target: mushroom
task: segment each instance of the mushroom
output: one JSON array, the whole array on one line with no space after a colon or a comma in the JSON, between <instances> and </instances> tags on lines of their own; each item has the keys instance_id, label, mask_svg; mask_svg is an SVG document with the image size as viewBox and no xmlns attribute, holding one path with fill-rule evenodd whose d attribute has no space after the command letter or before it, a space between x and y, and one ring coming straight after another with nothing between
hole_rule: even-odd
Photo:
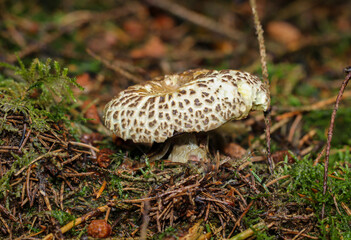
<instances>
[{"instance_id":1,"label":"mushroom","mask_svg":"<svg viewBox=\"0 0 351 240\"><path fill-rule=\"evenodd\" d=\"M179 74L167 75L132 86L121 92L105 106L104 120L106 127L118 136L125 140L131 139L135 143L151 144L155 142L161 143L180 133L189 133L206 132L217 128L229 121L245 118L251 110L267 110L270 103L270 96L268 88L259 78L246 72L231 70L211 70L201 69L199 70L189 70ZM195 139L189 135L185 135L188 140L184 142L184 137L176 144L181 146L173 149L169 159L178 162L186 162L192 152L199 150ZM204 152L196 154L201 158L207 156ZM190 153L185 153L188 149Z\"/></svg>"}]
</instances>

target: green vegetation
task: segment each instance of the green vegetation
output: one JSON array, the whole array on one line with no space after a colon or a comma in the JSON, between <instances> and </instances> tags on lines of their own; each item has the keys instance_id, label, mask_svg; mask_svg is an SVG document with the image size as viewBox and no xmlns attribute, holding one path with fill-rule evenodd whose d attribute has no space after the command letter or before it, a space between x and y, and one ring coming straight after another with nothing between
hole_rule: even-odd
<instances>
[{"instance_id":1,"label":"green vegetation","mask_svg":"<svg viewBox=\"0 0 351 240\"><path fill-rule=\"evenodd\" d=\"M43 131L48 130L50 123L63 123L68 126L70 119L68 116L69 111L72 107L71 105L75 100L72 89L74 87L82 89L76 82L74 78L67 77L68 72L67 68L61 68L58 62L47 59L45 64L37 59L33 60L27 68L19 58L18 60L20 66L15 66L4 63L0 63L0 67L4 67L13 71L13 78L6 78L0 74L0 109L2 113L2 122L0 132L4 129L14 131L15 129L6 124L4 120L8 114L23 114L26 118L30 118L32 128L39 131Z\"/></svg>"}]
</instances>

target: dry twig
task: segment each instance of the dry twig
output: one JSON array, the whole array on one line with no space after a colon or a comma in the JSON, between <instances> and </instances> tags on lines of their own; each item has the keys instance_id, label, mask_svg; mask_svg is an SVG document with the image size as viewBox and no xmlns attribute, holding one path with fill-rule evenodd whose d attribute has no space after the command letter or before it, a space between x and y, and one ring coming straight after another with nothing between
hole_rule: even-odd
<instances>
[{"instance_id":1,"label":"dry twig","mask_svg":"<svg viewBox=\"0 0 351 240\"><path fill-rule=\"evenodd\" d=\"M175 15L188 21L210 30L211 31L221 34L233 40L239 40L243 38L243 34L227 26L217 22L205 16L190 10L174 2L167 0L145 0L150 4L154 6L158 7Z\"/></svg>"},{"instance_id":2,"label":"dry twig","mask_svg":"<svg viewBox=\"0 0 351 240\"><path fill-rule=\"evenodd\" d=\"M262 69L263 80L266 85L269 86L268 72L267 65L266 55L266 51L263 34L263 30L261 25L257 11L256 5L256 1L254 0L250 0L250 4L252 9L252 14L253 12L255 26L257 35L257 40L258 38L260 52ZM267 154L267 159L269 164L269 168L272 175L273 172L273 161L271 155L271 139L270 135L271 117L271 109L269 106L269 109L264 113L265 119L266 130Z\"/></svg>"},{"instance_id":3,"label":"dry twig","mask_svg":"<svg viewBox=\"0 0 351 240\"><path fill-rule=\"evenodd\" d=\"M333 131L336 114L337 111L339 106L340 101L342 97L344 91L348 83L351 78L351 67L348 67L344 69L347 74L342 84L338 95L336 99L335 106L332 113L331 118L330 125L328 131L328 135L326 149L326 155L324 168L323 189L323 195L325 196L327 189L328 170L329 160L330 151L332 136L333 138ZM323 203L321 214L321 218L323 219L324 218L325 210L325 203Z\"/></svg>"}]
</instances>

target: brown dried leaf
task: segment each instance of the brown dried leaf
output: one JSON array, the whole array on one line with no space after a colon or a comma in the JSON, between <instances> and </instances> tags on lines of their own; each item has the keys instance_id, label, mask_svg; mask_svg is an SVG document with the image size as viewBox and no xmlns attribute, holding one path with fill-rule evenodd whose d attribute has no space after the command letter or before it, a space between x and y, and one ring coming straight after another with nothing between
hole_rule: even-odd
<instances>
[{"instance_id":1,"label":"brown dried leaf","mask_svg":"<svg viewBox=\"0 0 351 240\"><path fill-rule=\"evenodd\" d=\"M84 93L89 93L94 88L93 84L93 80L92 82L91 79L88 73L84 73L78 76L77 77L76 82L84 88ZM80 90L76 88L75 93L76 93L78 94L82 92Z\"/></svg>"},{"instance_id":2,"label":"brown dried leaf","mask_svg":"<svg viewBox=\"0 0 351 240\"><path fill-rule=\"evenodd\" d=\"M289 157L288 158L288 163L292 164L293 162L294 164L295 160L292 156L288 150L281 150L283 151L279 151L272 154L272 158L275 163L281 162L285 160L285 156Z\"/></svg>"},{"instance_id":3,"label":"brown dried leaf","mask_svg":"<svg viewBox=\"0 0 351 240\"><path fill-rule=\"evenodd\" d=\"M97 160L96 160L98 165L103 168L107 168L109 166L111 159L110 160L110 155L113 154L112 150L107 148L103 148L105 149L101 149L97 156Z\"/></svg>"},{"instance_id":4,"label":"brown dried leaf","mask_svg":"<svg viewBox=\"0 0 351 240\"><path fill-rule=\"evenodd\" d=\"M289 23L281 21L271 21L267 26L267 31L271 38L278 42L282 44L288 49L292 51L299 49L301 46L302 41L301 41L303 37L299 29L293 25Z\"/></svg>"},{"instance_id":5,"label":"brown dried leaf","mask_svg":"<svg viewBox=\"0 0 351 240\"><path fill-rule=\"evenodd\" d=\"M235 143L228 143L224 149L224 153L227 155L228 155L233 158L238 159L242 158L246 153L246 150L239 145Z\"/></svg>"},{"instance_id":6,"label":"brown dried leaf","mask_svg":"<svg viewBox=\"0 0 351 240\"><path fill-rule=\"evenodd\" d=\"M89 119L88 122L92 124L99 124L101 123L99 115L97 109L96 105L94 104L91 105L91 101L88 100L84 102L82 107L84 110L87 106L88 107L84 114L84 117Z\"/></svg>"},{"instance_id":7,"label":"brown dried leaf","mask_svg":"<svg viewBox=\"0 0 351 240\"><path fill-rule=\"evenodd\" d=\"M166 52L166 48L164 44L159 37L153 36L155 37L152 37L145 43L143 47L131 51L131 57L136 58L142 58L147 57L156 58L160 58L164 56Z\"/></svg>"},{"instance_id":8,"label":"brown dried leaf","mask_svg":"<svg viewBox=\"0 0 351 240\"><path fill-rule=\"evenodd\" d=\"M134 40L138 40L137 41L141 40L145 37L146 31L145 26L141 23L139 21L135 20L131 19L133 20L128 20L124 22L123 27L123 28L128 35Z\"/></svg>"},{"instance_id":9,"label":"brown dried leaf","mask_svg":"<svg viewBox=\"0 0 351 240\"><path fill-rule=\"evenodd\" d=\"M166 15L161 15L152 20L154 21L152 23L152 28L156 30L157 31L165 31L171 29L175 26L175 22L174 22L173 18L170 17Z\"/></svg>"}]
</instances>

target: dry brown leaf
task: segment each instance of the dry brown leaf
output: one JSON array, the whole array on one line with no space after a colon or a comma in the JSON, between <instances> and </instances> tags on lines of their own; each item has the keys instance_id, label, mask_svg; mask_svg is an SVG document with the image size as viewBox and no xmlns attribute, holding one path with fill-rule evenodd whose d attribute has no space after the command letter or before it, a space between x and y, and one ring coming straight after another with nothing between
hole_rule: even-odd
<instances>
[{"instance_id":1,"label":"dry brown leaf","mask_svg":"<svg viewBox=\"0 0 351 240\"><path fill-rule=\"evenodd\" d=\"M242 158L246 153L246 150L239 145L235 143L232 142L232 143L227 144L224 149L224 153L227 155L228 155L233 158L238 159Z\"/></svg>"},{"instance_id":2,"label":"dry brown leaf","mask_svg":"<svg viewBox=\"0 0 351 240\"><path fill-rule=\"evenodd\" d=\"M131 57L136 58L142 58L147 57L156 58L160 58L164 56L166 52L166 48L164 44L159 37L153 36L146 42L142 48L136 49L131 51Z\"/></svg>"},{"instance_id":3,"label":"dry brown leaf","mask_svg":"<svg viewBox=\"0 0 351 240\"><path fill-rule=\"evenodd\" d=\"M101 123L100 118L98 113L97 108L95 104L91 104L91 101L88 100L84 102L82 107L83 109L87 108L87 109L84 114L84 117L89 119L88 122L92 124L99 124Z\"/></svg>"},{"instance_id":4,"label":"dry brown leaf","mask_svg":"<svg viewBox=\"0 0 351 240\"><path fill-rule=\"evenodd\" d=\"M175 22L174 22L173 18L170 17L166 15L161 15L152 20L154 21L152 23L152 28L156 30L157 31L163 31L171 29L175 26Z\"/></svg>"},{"instance_id":5,"label":"dry brown leaf","mask_svg":"<svg viewBox=\"0 0 351 240\"><path fill-rule=\"evenodd\" d=\"M279 42L284 45L287 49L291 50L291 51L299 49L301 46L302 41L301 41L303 36L299 29L293 25L289 23L281 21L271 21L267 26L267 31L271 38L278 42Z\"/></svg>"},{"instance_id":6,"label":"dry brown leaf","mask_svg":"<svg viewBox=\"0 0 351 240\"><path fill-rule=\"evenodd\" d=\"M136 20L128 20L124 22L123 27L123 28L126 32L133 40L137 40L137 41L141 40L145 37L146 31L145 27L143 24Z\"/></svg>"},{"instance_id":7,"label":"dry brown leaf","mask_svg":"<svg viewBox=\"0 0 351 240\"><path fill-rule=\"evenodd\" d=\"M91 79L88 73L84 73L76 77L76 82L84 88L84 93L88 93L94 88L93 84L93 80L92 82ZM75 89L75 93L81 93L81 91L77 88L76 87L77 91Z\"/></svg>"}]
</instances>

